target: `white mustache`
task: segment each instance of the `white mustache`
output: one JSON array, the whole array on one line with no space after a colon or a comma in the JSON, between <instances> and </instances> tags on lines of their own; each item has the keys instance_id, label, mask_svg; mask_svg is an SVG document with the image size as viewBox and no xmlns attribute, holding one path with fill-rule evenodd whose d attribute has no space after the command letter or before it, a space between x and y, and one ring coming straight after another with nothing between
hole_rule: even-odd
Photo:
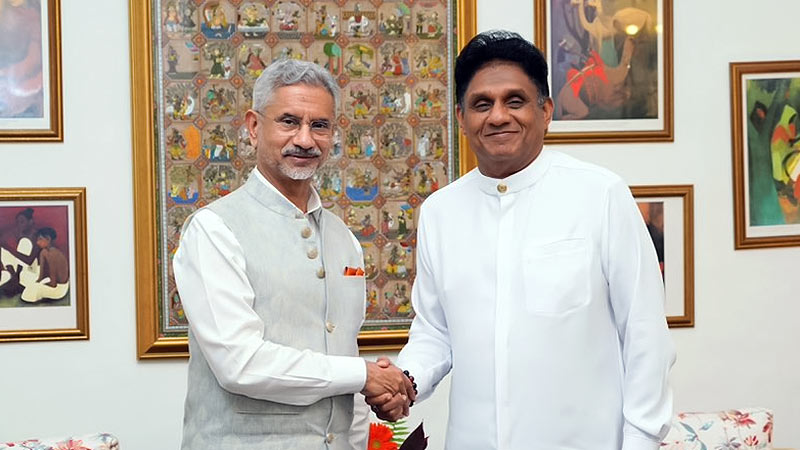
<instances>
[{"instance_id":1,"label":"white mustache","mask_svg":"<svg viewBox=\"0 0 800 450\"><path fill-rule=\"evenodd\" d=\"M321 149L317 148L312 148L306 149L299 147L289 147L282 150L282 156L310 157L317 157L322 155Z\"/></svg>"}]
</instances>

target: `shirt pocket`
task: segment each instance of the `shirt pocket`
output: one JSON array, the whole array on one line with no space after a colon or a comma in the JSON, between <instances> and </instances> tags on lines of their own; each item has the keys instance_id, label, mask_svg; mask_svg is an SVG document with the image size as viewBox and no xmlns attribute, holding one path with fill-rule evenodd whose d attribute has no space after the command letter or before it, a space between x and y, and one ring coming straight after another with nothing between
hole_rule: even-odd
<instances>
[{"instance_id":1,"label":"shirt pocket","mask_svg":"<svg viewBox=\"0 0 800 450\"><path fill-rule=\"evenodd\" d=\"M526 250L522 272L524 279L524 295L528 311L534 314L545 315L562 315L587 305L590 299L589 278L589 249L586 239L577 238L560 240L541 245L530 246Z\"/></svg>"}]
</instances>

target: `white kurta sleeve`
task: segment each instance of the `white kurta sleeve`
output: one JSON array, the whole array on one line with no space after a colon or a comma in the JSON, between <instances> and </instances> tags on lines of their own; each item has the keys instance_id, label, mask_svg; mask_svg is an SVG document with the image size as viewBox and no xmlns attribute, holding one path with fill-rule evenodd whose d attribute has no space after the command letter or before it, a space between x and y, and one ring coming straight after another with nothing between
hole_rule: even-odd
<instances>
[{"instance_id":1,"label":"white kurta sleeve","mask_svg":"<svg viewBox=\"0 0 800 450\"><path fill-rule=\"evenodd\" d=\"M445 314L440 302L432 268L429 240L430 236L426 231L424 205L418 222L417 237L417 272L412 291L412 303L415 314L409 333L409 340L398 356L397 365L410 372L414 376L418 391L418 401L423 400L432 394L435 387L450 370L452 366L451 348Z\"/></svg>"},{"instance_id":2,"label":"white kurta sleeve","mask_svg":"<svg viewBox=\"0 0 800 450\"><path fill-rule=\"evenodd\" d=\"M184 231L173 264L176 281L191 331L211 369L221 386L230 392L254 398L295 405L309 405L325 397L360 392L366 381L366 365L361 357L333 356L307 350L301 350L264 340L264 323L253 309L255 295L246 275L243 251L233 234L215 213L206 209L197 213Z\"/></svg>"},{"instance_id":3,"label":"white kurta sleeve","mask_svg":"<svg viewBox=\"0 0 800 450\"><path fill-rule=\"evenodd\" d=\"M613 184L609 190L604 228L603 266L608 280L610 298L622 348L624 371L623 393L624 437L622 450L657 450L661 439L668 433L672 410L672 395L668 382L669 371L675 359L675 350L666 323L664 309L664 287L653 243L636 204L626 185L620 180Z\"/></svg>"}]
</instances>

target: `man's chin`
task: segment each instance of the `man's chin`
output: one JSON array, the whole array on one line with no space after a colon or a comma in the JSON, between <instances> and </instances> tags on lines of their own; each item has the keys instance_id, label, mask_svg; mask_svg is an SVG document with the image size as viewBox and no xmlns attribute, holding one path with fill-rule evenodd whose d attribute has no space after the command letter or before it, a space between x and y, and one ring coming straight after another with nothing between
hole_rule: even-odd
<instances>
[{"instance_id":1,"label":"man's chin","mask_svg":"<svg viewBox=\"0 0 800 450\"><path fill-rule=\"evenodd\" d=\"M291 167L281 166L280 171L287 177L294 180L299 181L303 181L311 179L318 168L318 164L314 164L316 165L305 167Z\"/></svg>"}]
</instances>

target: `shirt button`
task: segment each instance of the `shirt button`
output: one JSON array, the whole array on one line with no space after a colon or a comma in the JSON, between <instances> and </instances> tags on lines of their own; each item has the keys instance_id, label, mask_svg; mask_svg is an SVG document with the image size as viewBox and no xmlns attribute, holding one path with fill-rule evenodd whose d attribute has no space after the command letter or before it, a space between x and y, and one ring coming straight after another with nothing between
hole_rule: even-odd
<instances>
[{"instance_id":1,"label":"shirt button","mask_svg":"<svg viewBox=\"0 0 800 450\"><path fill-rule=\"evenodd\" d=\"M508 188L506 184L501 183L497 185L497 191L502 194L506 192Z\"/></svg>"},{"instance_id":2,"label":"shirt button","mask_svg":"<svg viewBox=\"0 0 800 450\"><path fill-rule=\"evenodd\" d=\"M318 278L323 279L325 276L325 272L324 268L319 268L316 275L317 275Z\"/></svg>"},{"instance_id":3,"label":"shirt button","mask_svg":"<svg viewBox=\"0 0 800 450\"><path fill-rule=\"evenodd\" d=\"M305 239L309 238L311 236L312 232L312 231L309 227L305 227L301 232L301 236Z\"/></svg>"},{"instance_id":4,"label":"shirt button","mask_svg":"<svg viewBox=\"0 0 800 450\"><path fill-rule=\"evenodd\" d=\"M308 258L311 259L315 259L318 255L318 250L315 248L311 248L307 253Z\"/></svg>"},{"instance_id":5,"label":"shirt button","mask_svg":"<svg viewBox=\"0 0 800 450\"><path fill-rule=\"evenodd\" d=\"M336 327L334 324L329 321L327 321L325 325L326 329L329 333L332 333Z\"/></svg>"},{"instance_id":6,"label":"shirt button","mask_svg":"<svg viewBox=\"0 0 800 450\"><path fill-rule=\"evenodd\" d=\"M325 438L326 443L332 443L334 439L334 434L332 433L328 433L326 436L326 440Z\"/></svg>"}]
</instances>

